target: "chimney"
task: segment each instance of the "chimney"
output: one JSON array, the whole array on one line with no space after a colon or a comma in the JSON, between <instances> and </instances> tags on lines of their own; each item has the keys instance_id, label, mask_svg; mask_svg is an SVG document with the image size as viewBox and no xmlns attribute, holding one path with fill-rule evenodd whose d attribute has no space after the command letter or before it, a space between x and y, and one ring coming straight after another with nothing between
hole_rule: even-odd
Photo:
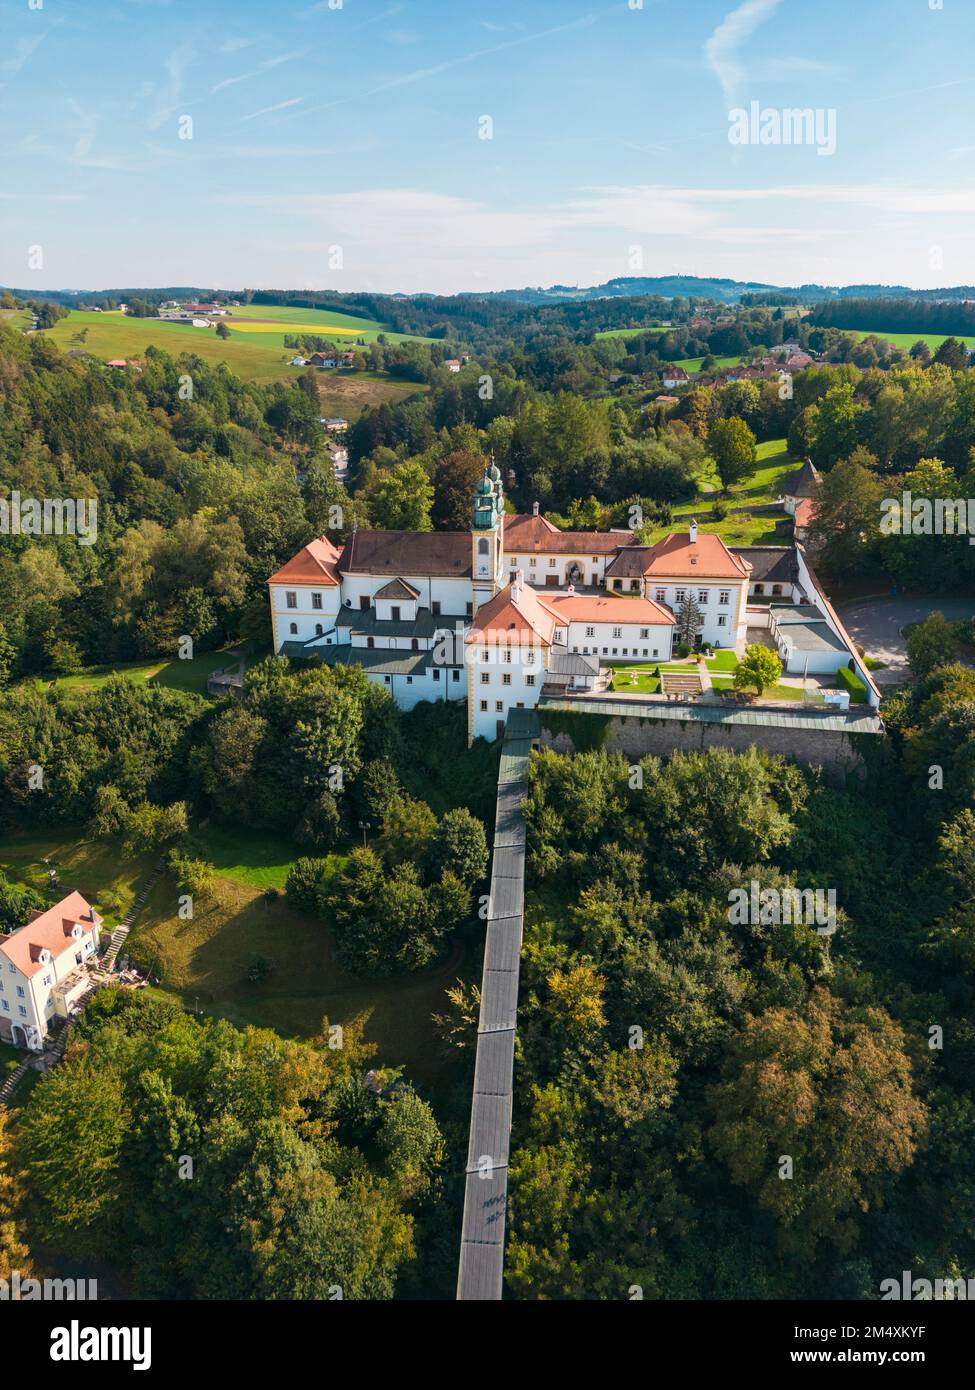
<instances>
[{"instance_id":1,"label":"chimney","mask_svg":"<svg viewBox=\"0 0 975 1390\"><path fill-rule=\"evenodd\" d=\"M511 585L511 598L517 602L522 596L524 585L524 571L521 567L515 571L515 577Z\"/></svg>"},{"instance_id":2,"label":"chimney","mask_svg":"<svg viewBox=\"0 0 975 1390\"><path fill-rule=\"evenodd\" d=\"M532 505L532 514L534 518L539 516L539 501L534 501Z\"/></svg>"},{"instance_id":3,"label":"chimney","mask_svg":"<svg viewBox=\"0 0 975 1390\"><path fill-rule=\"evenodd\" d=\"M689 527L690 543L694 545L697 541L698 526L695 519L691 519Z\"/></svg>"}]
</instances>

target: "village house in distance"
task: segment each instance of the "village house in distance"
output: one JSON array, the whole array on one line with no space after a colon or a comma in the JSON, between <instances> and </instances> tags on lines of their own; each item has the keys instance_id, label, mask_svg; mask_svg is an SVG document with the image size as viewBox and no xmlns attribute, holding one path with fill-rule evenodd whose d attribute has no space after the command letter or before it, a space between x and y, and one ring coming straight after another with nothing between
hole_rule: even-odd
<instances>
[{"instance_id":1,"label":"village house in distance","mask_svg":"<svg viewBox=\"0 0 975 1390\"><path fill-rule=\"evenodd\" d=\"M584 696L606 690L611 674L608 663L670 661L678 646L680 617L686 603L697 607L697 644L742 653L750 640L776 647L789 673L831 675L851 664L867 689L869 705L879 705L879 692L808 565L802 546L729 548L720 537L700 531L696 522L652 545L639 545L631 531L564 532L540 515L537 503L531 515L505 515L500 470L492 463L476 488L470 532L409 532L356 529L342 549L325 537L312 540L268 580L275 652L294 658L358 665L405 710L424 700L466 700L469 736L493 740L503 733L509 709L535 708L544 697Z\"/></svg>"}]
</instances>

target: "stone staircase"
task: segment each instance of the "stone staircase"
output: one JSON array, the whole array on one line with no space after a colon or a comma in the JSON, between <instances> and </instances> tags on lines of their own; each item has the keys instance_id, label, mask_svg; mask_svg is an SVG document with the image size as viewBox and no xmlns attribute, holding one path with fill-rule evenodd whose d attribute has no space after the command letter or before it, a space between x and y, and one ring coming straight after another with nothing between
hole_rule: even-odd
<instances>
[{"instance_id":1,"label":"stone staircase","mask_svg":"<svg viewBox=\"0 0 975 1390\"><path fill-rule=\"evenodd\" d=\"M163 864L159 863L136 897L126 915L112 932L107 949L100 963L101 970L107 974L113 970L121 948L129 933L135 918L141 910L162 872Z\"/></svg>"}]
</instances>

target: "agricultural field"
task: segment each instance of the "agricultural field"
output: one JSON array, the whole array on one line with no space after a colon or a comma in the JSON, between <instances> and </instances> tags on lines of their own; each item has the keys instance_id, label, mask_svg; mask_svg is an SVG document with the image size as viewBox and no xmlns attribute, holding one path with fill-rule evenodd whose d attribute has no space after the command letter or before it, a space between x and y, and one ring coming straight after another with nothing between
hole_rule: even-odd
<instances>
[{"instance_id":1,"label":"agricultural field","mask_svg":"<svg viewBox=\"0 0 975 1390\"><path fill-rule=\"evenodd\" d=\"M621 328L598 331L594 336L596 341L613 338L630 338L645 334L656 333L666 333L668 329L661 326L646 326L648 327Z\"/></svg>"},{"instance_id":2,"label":"agricultural field","mask_svg":"<svg viewBox=\"0 0 975 1390\"><path fill-rule=\"evenodd\" d=\"M225 339L217 337L216 328L201 328L171 321L131 318L116 311L101 312L74 310L45 333L66 352L83 351L107 361L114 359L139 360L151 344L174 354L191 352L212 363L225 362L240 377L260 383L292 379L301 369L287 365L293 351L285 347L285 335L306 333L333 338L338 348L373 343L383 332L391 343L407 341L407 336L386 331L382 322L313 310L294 310L279 306L247 306L223 319L231 335ZM337 414L359 413L366 404L392 403L417 389L414 385L362 373L323 372ZM348 383L357 377L356 385L350 389Z\"/></svg>"},{"instance_id":3,"label":"agricultural field","mask_svg":"<svg viewBox=\"0 0 975 1390\"><path fill-rule=\"evenodd\" d=\"M867 331L842 328L838 331L851 333L858 339L874 336L909 351L918 340L926 342L933 355L948 337L954 336L968 348L975 350L975 336L969 336L942 334L930 334L911 332L889 332L878 330Z\"/></svg>"}]
</instances>

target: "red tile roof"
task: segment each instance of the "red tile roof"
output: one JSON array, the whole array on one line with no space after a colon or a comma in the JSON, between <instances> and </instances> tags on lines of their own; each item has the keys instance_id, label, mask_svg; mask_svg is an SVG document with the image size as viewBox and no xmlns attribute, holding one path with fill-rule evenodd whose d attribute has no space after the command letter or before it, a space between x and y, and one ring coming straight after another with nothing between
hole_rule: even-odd
<instances>
[{"instance_id":1,"label":"red tile roof","mask_svg":"<svg viewBox=\"0 0 975 1390\"><path fill-rule=\"evenodd\" d=\"M556 626L564 621L535 590L522 581L517 598L513 594L514 584L508 585L476 611L473 621L473 627L465 639L469 643L475 643L487 637L496 642L503 638L506 642L521 644L538 641L545 646L550 646Z\"/></svg>"},{"instance_id":2,"label":"red tile roof","mask_svg":"<svg viewBox=\"0 0 975 1390\"><path fill-rule=\"evenodd\" d=\"M644 625L672 625L676 622L672 611L666 606L641 597L627 597L583 595L547 595L545 601L563 622L610 623L638 623Z\"/></svg>"},{"instance_id":3,"label":"red tile roof","mask_svg":"<svg viewBox=\"0 0 975 1390\"><path fill-rule=\"evenodd\" d=\"M266 581L270 584L315 584L325 586L339 586L337 566L341 551L325 536L311 541L279 570Z\"/></svg>"},{"instance_id":4,"label":"red tile roof","mask_svg":"<svg viewBox=\"0 0 975 1390\"><path fill-rule=\"evenodd\" d=\"M632 542L632 535L624 532L563 531L541 516L517 515L504 518L504 547L506 554L525 553L545 553L582 555L589 553L596 555L610 553Z\"/></svg>"},{"instance_id":5,"label":"red tile roof","mask_svg":"<svg viewBox=\"0 0 975 1390\"><path fill-rule=\"evenodd\" d=\"M77 924L89 933L94 925L100 925L101 919L80 892L74 891L48 910L35 912L26 924L0 940L0 954L15 965L23 975L31 977L45 966L40 957L42 950L48 950L54 958L73 945L72 929Z\"/></svg>"},{"instance_id":6,"label":"red tile roof","mask_svg":"<svg viewBox=\"0 0 975 1390\"><path fill-rule=\"evenodd\" d=\"M389 531L359 529L350 538L340 556L337 567L340 573L361 573L394 577L411 576L430 576L456 578L470 578L472 574L472 542L470 533Z\"/></svg>"},{"instance_id":7,"label":"red tile roof","mask_svg":"<svg viewBox=\"0 0 975 1390\"><path fill-rule=\"evenodd\" d=\"M670 533L666 538L647 548L647 557L641 572L648 577L713 578L743 579L751 572L748 562L731 552L719 536L698 531L696 542L691 543L689 532Z\"/></svg>"}]
</instances>

